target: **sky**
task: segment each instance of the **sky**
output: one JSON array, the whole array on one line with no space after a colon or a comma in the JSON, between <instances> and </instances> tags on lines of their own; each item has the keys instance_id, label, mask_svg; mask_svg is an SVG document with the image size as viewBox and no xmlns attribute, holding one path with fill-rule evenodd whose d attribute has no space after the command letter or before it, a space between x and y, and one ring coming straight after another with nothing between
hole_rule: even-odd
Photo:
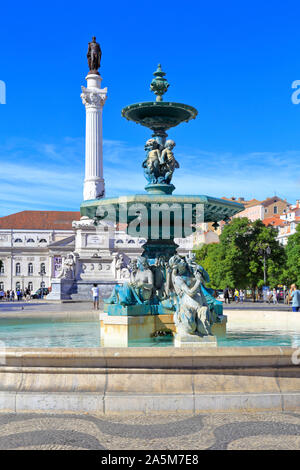
<instances>
[{"instance_id":1,"label":"sky","mask_svg":"<svg viewBox=\"0 0 300 470\"><path fill-rule=\"evenodd\" d=\"M0 217L22 210L79 210L82 199L84 166L85 110L80 98L81 89L88 71L86 56L88 43L95 34L102 50L101 73L103 86L108 88L108 97L103 111L104 173L107 197L142 192L146 182L141 167L144 156L144 143L150 137L151 131L121 117L121 109L128 104L155 99L148 87L160 62L171 86L163 99L190 104L198 110L197 119L169 131L169 138L176 140L175 155L180 165L173 178L177 194L203 194L217 197L228 196L263 199L275 194L293 203L300 198L300 105L292 103L292 83L300 78L300 5L293 1L190 1L166 0L152 3L134 0L87 3L75 1L15 1L0 5L0 80L6 84L6 104L0 104Z\"/></svg>"}]
</instances>

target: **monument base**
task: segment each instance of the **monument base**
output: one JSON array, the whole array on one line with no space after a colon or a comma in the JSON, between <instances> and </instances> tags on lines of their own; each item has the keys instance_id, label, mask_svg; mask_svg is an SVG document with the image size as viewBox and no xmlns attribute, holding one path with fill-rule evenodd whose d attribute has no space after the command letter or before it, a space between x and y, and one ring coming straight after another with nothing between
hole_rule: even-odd
<instances>
[{"instance_id":1,"label":"monument base","mask_svg":"<svg viewBox=\"0 0 300 470\"><path fill-rule=\"evenodd\" d=\"M217 345L217 340L215 336L210 335L201 337L197 335L184 335L184 336L177 333L175 336L174 345L176 347L216 347Z\"/></svg>"},{"instance_id":2,"label":"monument base","mask_svg":"<svg viewBox=\"0 0 300 470\"><path fill-rule=\"evenodd\" d=\"M47 300L71 300L72 298L71 296L73 292L74 283L74 279L52 279L51 282L51 291L47 296Z\"/></svg>"}]
</instances>

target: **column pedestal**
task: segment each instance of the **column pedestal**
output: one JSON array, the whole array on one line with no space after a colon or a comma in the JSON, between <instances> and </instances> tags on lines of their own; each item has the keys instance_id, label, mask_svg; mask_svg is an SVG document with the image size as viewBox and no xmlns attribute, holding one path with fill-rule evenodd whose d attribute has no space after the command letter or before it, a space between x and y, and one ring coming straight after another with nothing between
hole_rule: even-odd
<instances>
[{"instance_id":1,"label":"column pedestal","mask_svg":"<svg viewBox=\"0 0 300 470\"><path fill-rule=\"evenodd\" d=\"M105 193L105 188L103 174L102 121L102 111L107 95L107 88L101 89L101 83L102 79L100 75L96 74L88 74L86 78L87 82L87 87L82 87L82 92L81 97L86 109L86 128L85 151L85 174L83 196L83 200L90 200L104 197Z\"/></svg>"}]
</instances>

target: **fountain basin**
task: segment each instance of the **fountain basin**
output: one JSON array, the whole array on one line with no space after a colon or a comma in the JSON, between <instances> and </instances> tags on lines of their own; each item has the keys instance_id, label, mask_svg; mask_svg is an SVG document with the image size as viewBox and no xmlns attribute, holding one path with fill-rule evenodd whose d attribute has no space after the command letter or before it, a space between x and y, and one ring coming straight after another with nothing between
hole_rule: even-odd
<instances>
[{"instance_id":1,"label":"fountain basin","mask_svg":"<svg viewBox=\"0 0 300 470\"><path fill-rule=\"evenodd\" d=\"M55 411L96 411L102 413L143 412L166 411L199 413L203 411L258 410L297 410L300 405L300 367L291 360L299 353L298 347L278 346L252 347L233 347L173 348L171 343L165 347L135 347L123 348L109 347L8 347L1 351L0 376L0 409L14 412L30 410ZM265 329L266 341L261 338L260 345L269 344L267 337L273 327L282 333L293 328L296 336L300 337L300 317L290 312L241 311L227 310L228 318L228 331L242 331L259 323L258 330ZM40 314L41 319L52 322L52 332L58 335L59 323L55 329L56 316L63 322L72 320L71 311L62 315ZM9 320L21 326L23 313L2 316L0 326ZM80 313L72 312L73 317L96 323L94 311ZM38 320L38 316L27 313L27 321ZM84 324L78 321L78 326L83 330Z\"/></svg>"},{"instance_id":2,"label":"fountain basin","mask_svg":"<svg viewBox=\"0 0 300 470\"><path fill-rule=\"evenodd\" d=\"M239 203L218 198L202 195L178 195L156 194L148 194L146 193L133 195L98 199L85 201L81 204L80 209L81 215L89 217L91 219L106 220L118 223L122 223L129 224L138 217L134 209L140 205L145 208L145 212L141 213L142 217L141 221L144 221L143 217L147 216L147 221L150 228L152 221L152 212L158 204L162 211L167 211L177 206L181 211L180 225L185 217L190 217L191 224L195 224L198 222L216 222L228 219L240 211L244 210L244 206ZM165 210L161 205L165 204ZM184 232L180 236L185 237ZM198 217L204 220L197 220ZM192 231L196 231L195 226ZM171 225L172 227L172 220L170 220Z\"/></svg>"},{"instance_id":3,"label":"fountain basin","mask_svg":"<svg viewBox=\"0 0 300 470\"><path fill-rule=\"evenodd\" d=\"M31 410L54 411L72 411L110 413L169 411L198 413L203 411L258 410L296 410L300 404L300 368L291 363L291 357L295 350L291 348L182 348L103 348L79 349L59 348L53 349L29 348L7 348L6 353L6 364L0 366L0 409L14 412Z\"/></svg>"},{"instance_id":4,"label":"fountain basin","mask_svg":"<svg viewBox=\"0 0 300 470\"><path fill-rule=\"evenodd\" d=\"M198 111L193 107L185 104L173 102L156 101L154 102L143 102L130 105L122 109L122 116L129 120L142 125L151 129L154 131L165 131L180 124L182 122L186 122L196 118Z\"/></svg>"}]
</instances>

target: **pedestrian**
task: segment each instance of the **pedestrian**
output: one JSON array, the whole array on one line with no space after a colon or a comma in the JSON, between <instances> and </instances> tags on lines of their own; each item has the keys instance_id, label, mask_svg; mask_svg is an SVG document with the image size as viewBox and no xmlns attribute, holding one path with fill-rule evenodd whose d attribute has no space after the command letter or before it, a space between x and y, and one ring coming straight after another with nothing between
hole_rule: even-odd
<instances>
[{"instance_id":1,"label":"pedestrian","mask_svg":"<svg viewBox=\"0 0 300 470\"><path fill-rule=\"evenodd\" d=\"M99 288L95 282L91 290L92 291L93 301L94 311L95 309L99 310Z\"/></svg>"},{"instance_id":2,"label":"pedestrian","mask_svg":"<svg viewBox=\"0 0 300 470\"><path fill-rule=\"evenodd\" d=\"M224 299L225 303L228 303L229 305L230 301L229 287L227 286L224 291Z\"/></svg>"},{"instance_id":3,"label":"pedestrian","mask_svg":"<svg viewBox=\"0 0 300 470\"><path fill-rule=\"evenodd\" d=\"M290 299L290 292L288 289L285 293L284 303L288 305L289 305Z\"/></svg>"},{"instance_id":4,"label":"pedestrian","mask_svg":"<svg viewBox=\"0 0 300 470\"><path fill-rule=\"evenodd\" d=\"M9 295L9 299L10 301L14 301L15 299L15 294L14 290L10 290Z\"/></svg>"},{"instance_id":5,"label":"pedestrian","mask_svg":"<svg viewBox=\"0 0 300 470\"><path fill-rule=\"evenodd\" d=\"M277 300L277 293L275 287L272 292L272 294L273 304L277 304L278 303Z\"/></svg>"},{"instance_id":6,"label":"pedestrian","mask_svg":"<svg viewBox=\"0 0 300 470\"><path fill-rule=\"evenodd\" d=\"M291 287L292 308L293 313L294 312L298 312L300 309L300 290L298 289L297 288L296 284L292 284Z\"/></svg>"},{"instance_id":7,"label":"pedestrian","mask_svg":"<svg viewBox=\"0 0 300 470\"><path fill-rule=\"evenodd\" d=\"M243 303L244 301L244 290L241 289L239 293L240 302Z\"/></svg>"},{"instance_id":8,"label":"pedestrian","mask_svg":"<svg viewBox=\"0 0 300 470\"><path fill-rule=\"evenodd\" d=\"M236 289L235 288L234 294L235 302L238 303L239 301L239 291Z\"/></svg>"},{"instance_id":9,"label":"pedestrian","mask_svg":"<svg viewBox=\"0 0 300 470\"><path fill-rule=\"evenodd\" d=\"M18 302L19 301L21 300L21 290L18 288L16 292Z\"/></svg>"},{"instance_id":10,"label":"pedestrian","mask_svg":"<svg viewBox=\"0 0 300 470\"><path fill-rule=\"evenodd\" d=\"M5 294L4 290L2 289L1 288L0 295L0 301L4 300Z\"/></svg>"},{"instance_id":11,"label":"pedestrian","mask_svg":"<svg viewBox=\"0 0 300 470\"><path fill-rule=\"evenodd\" d=\"M30 290L27 288L26 287L25 294L25 300L28 301L30 300Z\"/></svg>"}]
</instances>

